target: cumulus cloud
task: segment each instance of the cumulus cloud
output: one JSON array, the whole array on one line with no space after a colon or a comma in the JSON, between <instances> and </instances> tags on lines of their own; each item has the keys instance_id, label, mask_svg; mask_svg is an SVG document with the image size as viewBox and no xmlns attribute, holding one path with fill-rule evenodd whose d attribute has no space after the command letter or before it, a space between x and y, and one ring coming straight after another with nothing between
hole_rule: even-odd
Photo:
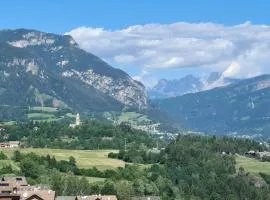
<instances>
[{"instance_id":1,"label":"cumulus cloud","mask_svg":"<svg viewBox=\"0 0 270 200\"><path fill-rule=\"evenodd\" d=\"M66 33L72 36L82 48L101 57L110 62L115 66L124 66L137 67L142 71L135 78L142 80L144 76L149 76L149 72L154 70L163 69L197 67L204 67L209 68L214 71L222 71L226 77L243 78L250 77L265 73L270 73L270 61L269 57L270 53L270 26L266 25L255 25L248 22L242 24L231 26L225 26L220 24L210 23L192 23L181 22L170 24L151 24L131 26L124 29L116 30L108 30L100 28L80 27L72 30Z\"/></svg>"}]
</instances>

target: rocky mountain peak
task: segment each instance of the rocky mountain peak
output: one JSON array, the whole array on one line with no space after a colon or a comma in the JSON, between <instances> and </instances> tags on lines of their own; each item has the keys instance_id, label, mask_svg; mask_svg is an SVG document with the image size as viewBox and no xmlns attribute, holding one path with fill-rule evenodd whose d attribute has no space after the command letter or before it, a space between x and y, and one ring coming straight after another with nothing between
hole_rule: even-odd
<instances>
[{"instance_id":1,"label":"rocky mountain peak","mask_svg":"<svg viewBox=\"0 0 270 200\"><path fill-rule=\"evenodd\" d=\"M23 29L7 30L0 31L0 70L2 86L13 79L19 79L25 87L32 87L45 94L65 102L67 99L56 91L56 82L61 82L63 88L67 88L76 84L76 88L81 92L88 92L87 96L91 95L91 91L105 98L112 99L121 104L132 107L143 108L147 107L147 101L146 90L142 84L134 80L127 74L121 70L114 68L96 56L81 49L70 35L59 35L32 30ZM44 84L48 87L45 92L39 87ZM5 90L13 89L5 85ZM72 99L73 105L77 99ZM82 98L78 96L77 98Z\"/></svg>"}]
</instances>

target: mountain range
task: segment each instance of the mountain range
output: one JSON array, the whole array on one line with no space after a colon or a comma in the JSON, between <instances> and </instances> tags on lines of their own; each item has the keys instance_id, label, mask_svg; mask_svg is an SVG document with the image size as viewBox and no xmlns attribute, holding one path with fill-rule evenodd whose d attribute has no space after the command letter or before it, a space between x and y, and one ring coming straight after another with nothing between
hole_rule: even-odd
<instances>
[{"instance_id":1,"label":"mountain range","mask_svg":"<svg viewBox=\"0 0 270 200\"><path fill-rule=\"evenodd\" d=\"M270 103L270 75L264 75L248 79L242 80L224 87L218 87L211 90L204 91L171 98L166 99L156 100L156 104L163 110L169 113L179 120L183 126L190 130L220 135L234 135L261 136L270 137L270 111L269 107Z\"/></svg>"},{"instance_id":2,"label":"mountain range","mask_svg":"<svg viewBox=\"0 0 270 200\"><path fill-rule=\"evenodd\" d=\"M142 84L132 79L128 74L121 70L114 68L96 56L81 49L70 35L59 35L32 30L21 29L15 30L0 30L0 105L6 107L13 107L45 106L59 108L69 108L75 111L80 112L120 111L127 106L133 108L147 108L147 96L145 88Z\"/></svg>"},{"instance_id":3,"label":"mountain range","mask_svg":"<svg viewBox=\"0 0 270 200\"><path fill-rule=\"evenodd\" d=\"M122 70L114 68L98 57L81 49L71 36L46 33L34 30L19 29L0 31L0 120L12 120L25 119L25 110L47 108L46 116L51 116L52 108L58 109L56 115L61 115L62 110L69 110L87 115L94 113L120 113L124 110L134 110L157 122L163 121L167 125L176 124L190 130L220 135L261 135L268 136L270 129L270 83L270 74L244 80L230 79L215 71L205 78L189 75L178 80L162 80L153 88L147 92L145 87ZM39 113L30 113L31 117L35 116ZM151 99L150 104L147 93Z\"/></svg>"},{"instance_id":4,"label":"mountain range","mask_svg":"<svg viewBox=\"0 0 270 200\"><path fill-rule=\"evenodd\" d=\"M179 96L186 94L199 92L202 91L209 90L218 87L222 87L236 82L240 80L236 79L234 79L228 78L223 76L222 73L216 72L212 72L206 77L197 77L192 75L188 75L183 77L179 79L169 80L163 79L159 80L157 84L153 87L148 90L148 94L150 99L161 99Z\"/></svg>"}]
</instances>

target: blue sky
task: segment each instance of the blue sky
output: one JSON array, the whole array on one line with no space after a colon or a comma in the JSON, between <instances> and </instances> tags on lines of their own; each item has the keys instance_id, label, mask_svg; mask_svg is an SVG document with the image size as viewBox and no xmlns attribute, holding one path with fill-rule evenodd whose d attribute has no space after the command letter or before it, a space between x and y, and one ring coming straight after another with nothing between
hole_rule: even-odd
<instances>
[{"instance_id":1,"label":"blue sky","mask_svg":"<svg viewBox=\"0 0 270 200\"><path fill-rule=\"evenodd\" d=\"M251 21L256 24L270 24L270 2L266 0L255 1L251 0L129 0L75 0L28 0L24 1L18 0L1 0L0 25L1 28L20 28L20 27L37 29L50 32L63 33L74 28L81 26L102 27L108 29L118 29L137 24L160 23L171 23L179 21L194 22L213 22L228 25L238 24L247 21Z\"/></svg>"},{"instance_id":2,"label":"blue sky","mask_svg":"<svg viewBox=\"0 0 270 200\"><path fill-rule=\"evenodd\" d=\"M221 71L225 76L245 78L265 73L270 73L268 57L270 53L270 14L270 2L266 0L255 1L251 0L161 0L69 0L1 0L0 29L20 28L37 29L43 31L62 34L67 33L72 35L82 48L99 56L114 66L125 70L132 76L148 85L153 85L159 78L179 78L189 73L197 75L203 75L213 71Z\"/></svg>"}]
</instances>

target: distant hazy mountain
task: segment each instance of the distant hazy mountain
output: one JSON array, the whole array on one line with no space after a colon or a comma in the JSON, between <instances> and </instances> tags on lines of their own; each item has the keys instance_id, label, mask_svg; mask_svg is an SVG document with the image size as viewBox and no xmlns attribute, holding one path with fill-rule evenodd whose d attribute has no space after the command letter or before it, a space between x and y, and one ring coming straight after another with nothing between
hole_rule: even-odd
<instances>
[{"instance_id":1,"label":"distant hazy mountain","mask_svg":"<svg viewBox=\"0 0 270 200\"><path fill-rule=\"evenodd\" d=\"M196 92L200 91L203 86L203 85L202 81L198 78L191 75L189 75L177 80L169 80L163 79L158 82L157 85L148 91L149 98L154 99L161 98L165 98L183 95L183 94Z\"/></svg>"},{"instance_id":2,"label":"distant hazy mountain","mask_svg":"<svg viewBox=\"0 0 270 200\"><path fill-rule=\"evenodd\" d=\"M198 131L202 131L210 133L223 134L234 133L250 135L262 134L267 137L270 137L270 111L269 107L270 103L270 74L240 81L234 84L227 86L205 91L157 101L161 109L166 111L175 117L178 118L185 127Z\"/></svg>"},{"instance_id":3,"label":"distant hazy mountain","mask_svg":"<svg viewBox=\"0 0 270 200\"><path fill-rule=\"evenodd\" d=\"M120 110L125 106L142 108L147 106L147 101L146 90L142 84L132 79L129 75L122 71L112 67L96 56L81 49L78 46L71 36L46 33L33 30L19 29L17 30L6 30L0 31L0 106L37 106L68 107L78 111L103 111Z\"/></svg>"},{"instance_id":4,"label":"distant hazy mountain","mask_svg":"<svg viewBox=\"0 0 270 200\"><path fill-rule=\"evenodd\" d=\"M192 75L188 75L180 79L174 80L170 80L162 79L152 88L148 90L148 94L150 99L160 99L173 97L180 96L185 94L194 93L206 90L212 89L216 87L220 87L228 85L232 83L234 83L239 80L234 79L224 78L221 73L215 72L211 72L207 78L200 77L196 77Z\"/></svg>"}]
</instances>

